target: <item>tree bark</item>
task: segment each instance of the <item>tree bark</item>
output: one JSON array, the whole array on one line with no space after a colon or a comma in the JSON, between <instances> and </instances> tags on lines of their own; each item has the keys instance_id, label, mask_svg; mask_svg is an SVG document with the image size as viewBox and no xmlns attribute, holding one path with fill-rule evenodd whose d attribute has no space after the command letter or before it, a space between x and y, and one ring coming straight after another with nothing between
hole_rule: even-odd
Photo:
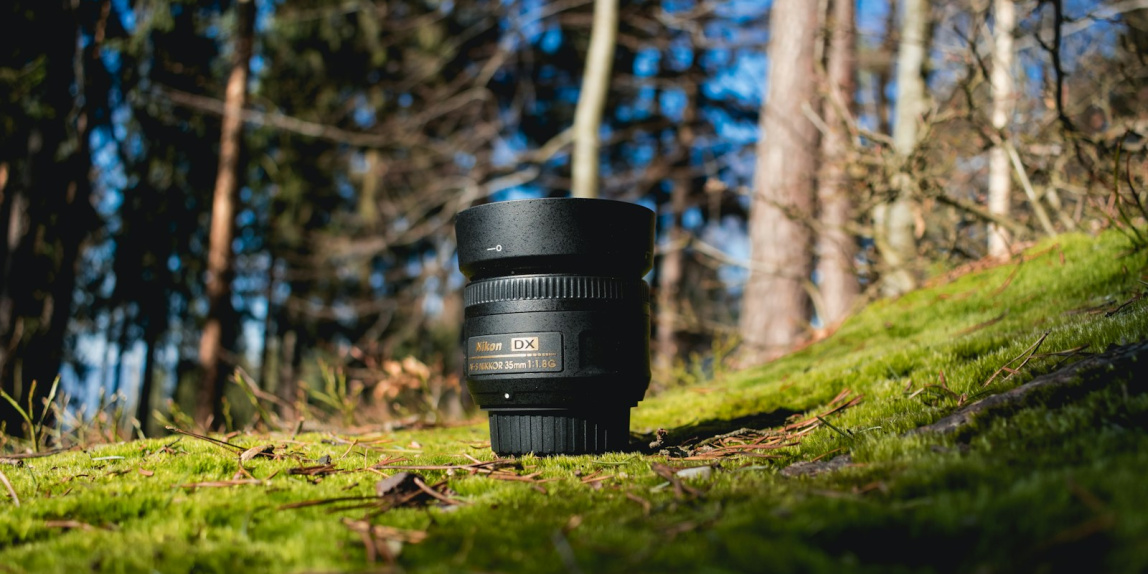
<instances>
[{"instance_id":1,"label":"tree bark","mask_svg":"<svg viewBox=\"0 0 1148 574\"><path fill-rule=\"evenodd\" d=\"M286 421L296 420L297 415L295 408L298 390L298 368L301 363L300 357L301 353L298 348L298 336L296 330L289 330L281 334L279 341L279 382L275 393L282 401L279 407L279 417Z\"/></svg>"},{"instance_id":2,"label":"tree bark","mask_svg":"<svg viewBox=\"0 0 1148 574\"><path fill-rule=\"evenodd\" d=\"M669 228L665 230L670 248L661 258L658 271L658 283L655 350L655 364L658 369L667 371L673 367L673 360L679 355L678 334L681 327L681 288L684 266L684 245L688 235L682 227L682 218L690 195L693 176L690 169L690 153L695 137L693 125L696 115L697 85L687 82L682 89L687 93L678 136L678 144L682 150L681 159L675 162L681 172L674 175L670 198L671 220Z\"/></svg>"},{"instance_id":3,"label":"tree bark","mask_svg":"<svg viewBox=\"0 0 1148 574\"><path fill-rule=\"evenodd\" d=\"M232 246L234 232L239 173L238 163L242 133L242 111L246 101L248 73L253 44L254 0L239 0L236 6L237 20L233 64L226 87L225 106L222 124L219 165L214 189L206 283L209 311L200 342L199 356L202 372L202 381L197 398L195 417L196 423L207 426L212 420L219 421L222 392L229 362L226 349L234 341L234 310L231 304L231 283L234 273Z\"/></svg>"},{"instance_id":4,"label":"tree bark","mask_svg":"<svg viewBox=\"0 0 1148 574\"><path fill-rule=\"evenodd\" d=\"M1013 36L1016 24L1015 0L994 0L993 6L994 18L992 69L990 73L990 81L992 96L992 111L991 120L993 129L1000 133L1007 129L1013 108L1014 89L1011 71L1014 58ZM1011 181L1011 168L1008 153L1002 142L990 149L988 185L988 212L1008 218L1010 211ZM1010 238L1007 230L991 222L988 226L988 253L994 257L1008 257Z\"/></svg>"},{"instance_id":5,"label":"tree bark","mask_svg":"<svg viewBox=\"0 0 1148 574\"><path fill-rule=\"evenodd\" d=\"M271 366L274 362L273 340L275 339L276 323L276 307L273 302L276 284L276 258L272 256L269 263L266 277L267 283L264 293L266 304L266 310L263 323L262 348L258 381L261 389L266 391L275 388L271 383L272 375Z\"/></svg>"},{"instance_id":6,"label":"tree bark","mask_svg":"<svg viewBox=\"0 0 1148 574\"><path fill-rule=\"evenodd\" d=\"M586 59L581 89L575 113L573 132L574 149L572 160L572 193L573 197L588 198L598 197L599 163L599 133L611 72L618 27L618 0L595 0L594 14L589 48Z\"/></svg>"},{"instance_id":7,"label":"tree bark","mask_svg":"<svg viewBox=\"0 0 1148 574\"><path fill-rule=\"evenodd\" d=\"M927 61L927 50L930 8L929 0L903 0L901 30L897 66L897 96L893 134L894 148L902 164L891 183L895 197L890 201L874 208L875 239L885 267L881 291L887 296L895 296L914 289L918 283L913 268L917 253L913 227L912 202L918 183L907 163L918 143L919 122L927 107L924 74L924 67Z\"/></svg>"},{"instance_id":8,"label":"tree bark","mask_svg":"<svg viewBox=\"0 0 1148 574\"><path fill-rule=\"evenodd\" d=\"M806 288L812 271L812 259L810 223L814 202L814 178L819 133L802 108L816 99L814 61L817 39L818 3L805 0L777 0L772 9L768 51L770 63L768 94L762 108L749 227L752 263L744 293L739 327L743 344L741 361L750 364L775 358L793 345L806 327L810 311L810 299Z\"/></svg>"},{"instance_id":9,"label":"tree bark","mask_svg":"<svg viewBox=\"0 0 1148 574\"><path fill-rule=\"evenodd\" d=\"M32 404L32 418L37 419L45 408L43 401L59 373L76 281L76 266L81 245L98 219L90 200L92 111L104 97L108 88L98 57L111 4L104 0L94 23L94 37L85 45L80 42L78 14L71 3L45 3L36 7L34 27L52 22L44 31L33 30L29 40L43 47L45 73L36 90L40 104L54 113L29 123L21 131L27 142L27 159L20 162L18 183L5 193L12 193L8 209L6 272L19 275L19 281L7 273L0 294L0 384L23 405ZM0 406L0 422L6 425L9 433L21 435L19 420L6 402Z\"/></svg>"},{"instance_id":10,"label":"tree bark","mask_svg":"<svg viewBox=\"0 0 1148 574\"><path fill-rule=\"evenodd\" d=\"M818 175L818 199L820 206L821 233L818 238L818 264L819 290L823 301L821 322L827 326L840 322L851 309L859 292L859 284L853 262L856 252L856 242L846 228L853 218L853 206L846 169L847 156L849 148L849 135L841 111L851 113L854 107L856 63L855 10L853 0L833 0L828 24L829 38L827 73L828 95L824 106L826 127L821 143L821 168Z\"/></svg>"},{"instance_id":11,"label":"tree bark","mask_svg":"<svg viewBox=\"0 0 1148 574\"><path fill-rule=\"evenodd\" d=\"M888 101L886 89L890 82L893 70L893 63L897 50L899 33L896 29L897 0L887 0L885 7L887 11L885 23L885 34L880 46L878 60L881 65L877 73L876 86L874 98L877 103L879 132L885 134L892 135L892 119L893 113Z\"/></svg>"},{"instance_id":12,"label":"tree bark","mask_svg":"<svg viewBox=\"0 0 1148 574\"><path fill-rule=\"evenodd\" d=\"M156 346L159 336L159 326L155 324L155 317L149 316L145 319L144 332L144 350L145 354L140 386L138 392L136 410L136 418L143 434L148 437L151 417L151 405L152 389L154 385L155 358Z\"/></svg>"},{"instance_id":13,"label":"tree bark","mask_svg":"<svg viewBox=\"0 0 1148 574\"><path fill-rule=\"evenodd\" d=\"M668 237L668 251L662 256L658 273L658 283L655 350L655 366L662 371L667 371L672 368L674 359L678 354L677 337L680 309L679 301L683 267L683 253L686 234L681 225L681 220L689 190L689 177L685 176L674 181L670 199L672 216L672 222L665 232Z\"/></svg>"}]
</instances>

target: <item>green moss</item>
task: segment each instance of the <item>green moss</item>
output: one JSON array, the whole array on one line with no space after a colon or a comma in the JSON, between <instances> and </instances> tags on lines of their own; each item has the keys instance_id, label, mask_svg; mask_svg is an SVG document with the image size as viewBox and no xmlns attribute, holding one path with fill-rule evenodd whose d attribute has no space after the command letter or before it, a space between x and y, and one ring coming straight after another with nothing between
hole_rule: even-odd
<instances>
[{"instance_id":1,"label":"green moss","mask_svg":"<svg viewBox=\"0 0 1148 574\"><path fill-rule=\"evenodd\" d=\"M778 458L728 457L710 477L686 482L702 494L681 493L651 470L652 463L697 464L638 454L520 459L522 475L535 475L536 482L510 481L459 471L419 470L430 484L445 480L461 506L400 508L371 517L372 523L427 532L424 542L404 546L398 565L417 571L642 571L734 572L779 570L858 571L1074 570L1143 571L1148 564L1148 490L1142 487L1148 464L1148 384L1121 373L1080 399L1031 403L1007 416L984 419L958 437L905 433L953 412L961 403L1014 387L1060 365L1064 356L1040 355L1088 346L1089 351L1148 339L1148 301L1136 301L1109 317L1107 313L1139 292L1148 256L1128 252L1124 237L1110 232L1097 237L1065 236L1033 248L1019 265L1015 262L936 284L893 301L877 302L842 326L832 337L769 365L650 397L633 412L636 432L666 428L677 441L753 426L779 426L791 413L814 414L845 389L864 396L859 404L831 415L832 428L818 427L797 445L769 452ZM248 473L265 482L217 488L188 485L234 479L239 465L235 453L195 439L171 437L96 447L27 460L25 466L0 465L23 503L0 499L0 569L19 572L130 571L336 571L369 569L364 543L341 520L362 518L365 512L328 505L283 510L282 505L311 500L371 495L381 475L367 468L385 458L402 457L405 464L442 465L494 459L484 447L486 424L388 434L384 443L321 435L236 437L245 446L274 442L281 457L247 462ZM787 478L778 472L790 463L850 453L854 465L815 477ZM288 470L330 455L341 472L319 478L288 474ZM984 384L1001 366L1027 353L1044 336L1038 352L1017 374Z\"/></svg>"}]
</instances>

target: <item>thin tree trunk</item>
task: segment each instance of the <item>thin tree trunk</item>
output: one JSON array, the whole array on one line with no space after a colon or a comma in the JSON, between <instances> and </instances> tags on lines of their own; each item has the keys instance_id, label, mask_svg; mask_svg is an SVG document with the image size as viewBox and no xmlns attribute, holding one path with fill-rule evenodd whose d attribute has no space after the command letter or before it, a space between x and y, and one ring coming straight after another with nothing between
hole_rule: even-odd
<instances>
[{"instance_id":1,"label":"thin tree trunk","mask_svg":"<svg viewBox=\"0 0 1148 574\"><path fill-rule=\"evenodd\" d=\"M15 187L9 188L8 184L9 174L8 163L4 163L0 172L0 190L3 194L2 210L0 214L3 233L0 237L0 250L3 254L0 281L0 388L10 396L18 397L19 393L14 377L9 376L12 359L21 335L16 331L14 301L10 291L11 264L23 235L24 215L26 200ZM12 434L19 434L21 420L16 410L3 403L0 407L0 430Z\"/></svg>"},{"instance_id":2,"label":"thin tree trunk","mask_svg":"<svg viewBox=\"0 0 1148 574\"><path fill-rule=\"evenodd\" d=\"M195 421L201 425L208 425L212 419L219 420L222 393L228 359L224 346L232 343L235 317L231 302L231 281L234 274L234 264L231 246L234 235L239 169L238 164L242 133L242 111L246 103L248 73L253 41L254 0L239 0L236 6L237 14L234 60L226 88L224 113L222 123L219 166L214 191L206 282L209 309L200 344L199 357L202 370L202 381L197 398Z\"/></svg>"},{"instance_id":3,"label":"thin tree trunk","mask_svg":"<svg viewBox=\"0 0 1148 574\"><path fill-rule=\"evenodd\" d=\"M9 231L11 222L12 203L14 194L8 189L8 182L10 174L10 164L6 161L0 161L0 286L6 285L11 271L9 267L10 251ZM3 362L4 349L0 349L0 363ZM0 325L6 324L7 319L0 317ZM0 333L4 328L0 326Z\"/></svg>"},{"instance_id":4,"label":"thin tree trunk","mask_svg":"<svg viewBox=\"0 0 1148 574\"><path fill-rule=\"evenodd\" d=\"M802 107L816 100L814 61L817 39L818 3L805 0L777 0L772 7L768 53L770 62L768 96L762 108L749 228L753 264L744 291L740 322L743 363L756 363L776 357L792 346L807 326L810 310L809 294L806 288L812 269L811 233L809 225L814 203L814 179L818 144L816 127L808 118Z\"/></svg>"},{"instance_id":5,"label":"thin tree trunk","mask_svg":"<svg viewBox=\"0 0 1148 574\"><path fill-rule=\"evenodd\" d=\"M678 356L677 334L680 328L681 301L681 283L683 274L684 254L683 250L687 235L682 226L682 218L690 191L692 176L688 168L690 164L690 150L694 142L693 122L695 117L696 95L696 85L687 83L686 89L687 99L682 116L678 145L684 150L679 165L683 172L674 178L670 197L671 223L666 232L670 249L662 257L658 271L657 324L655 363L660 370L667 371L673 367L674 358Z\"/></svg>"},{"instance_id":6,"label":"thin tree trunk","mask_svg":"<svg viewBox=\"0 0 1148 574\"><path fill-rule=\"evenodd\" d=\"M129 313L127 306L121 306L121 317L116 345L116 358L111 383L108 387L109 399L114 399L116 395L122 391L123 369L123 362L124 356L128 350L129 336L129 331L128 327L130 322Z\"/></svg>"},{"instance_id":7,"label":"thin tree trunk","mask_svg":"<svg viewBox=\"0 0 1148 574\"><path fill-rule=\"evenodd\" d=\"M1007 129L1013 107L1014 89L1011 71L1014 58L1013 36L1016 25L1016 14L1014 0L994 0L993 65L990 75L992 98L992 111L991 120L993 129L1001 133ZM1011 182L1011 166L1003 141L990 150L988 185L988 208L990 212L1008 218L1010 210ZM988 227L988 253L994 257L1006 257L1009 253L1010 238L1006 229L990 223Z\"/></svg>"},{"instance_id":8,"label":"thin tree trunk","mask_svg":"<svg viewBox=\"0 0 1148 574\"><path fill-rule=\"evenodd\" d=\"M930 9L929 0L902 0L903 9L897 67L897 97L893 135L895 151L904 164L914 151L918 142L919 121L926 110L927 103L923 70L926 63ZM874 211L875 240L881 253L885 269L881 289L886 296L898 295L916 288L917 282L913 269L917 253L913 227L912 201L916 191L917 181L909 171L911 166L903 165L891 182L896 197L890 202L877 206Z\"/></svg>"},{"instance_id":9,"label":"thin tree trunk","mask_svg":"<svg viewBox=\"0 0 1148 574\"><path fill-rule=\"evenodd\" d=\"M279 416L286 421L295 420L297 414L295 410L298 388L298 365L300 365L297 332L293 330L288 330L281 335L279 349L279 383L277 389L277 396L284 402L280 405Z\"/></svg>"},{"instance_id":10,"label":"thin tree trunk","mask_svg":"<svg viewBox=\"0 0 1148 574\"><path fill-rule=\"evenodd\" d=\"M104 1L94 23L94 37L84 45L80 40L78 16L72 3L46 3L39 17L58 19L50 37L29 40L44 45L43 104L56 115L35 121L28 132L28 161L23 165L22 190L12 189L21 206L12 205L10 214L19 224L8 229L10 268L26 274L15 289L11 280L5 282L5 293L0 294L0 346L6 351L0 359L0 378L6 388L19 389L18 402L32 405L32 418L39 418L46 407L43 402L60 371L67 325L71 318L79 248L97 219L90 201L91 157L89 141L93 123L91 111L108 91L103 75L96 73L100 66L98 56L111 3ZM6 405L0 406L0 419L10 423L10 411ZM33 273L34 262L49 263L42 273ZM6 300L14 294L25 304ZM20 428L9 425L9 432L20 433ZM53 424L49 411L46 424Z\"/></svg>"},{"instance_id":11,"label":"thin tree trunk","mask_svg":"<svg viewBox=\"0 0 1148 574\"><path fill-rule=\"evenodd\" d=\"M599 162L599 131L608 89L616 41L618 22L618 0L595 0L594 12L590 43L586 59L582 85L576 110L573 128L574 147L572 161L572 193L574 197L593 198L598 196Z\"/></svg>"},{"instance_id":12,"label":"thin tree trunk","mask_svg":"<svg viewBox=\"0 0 1148 574\"><path fill-rule=\"evenodd\" d=\"M657 331L655 343L655 366L663 372L672 368L674 359L678 354L677 340L680 288L682 277L685 233L681 226L681 218L689 188L687 182L675 180L671 194L672 223L667 231L669 250L662 256L658 276L657 314L656 319Z\"/></svg>"},{"instance_id":13,"label":"thin tree trunk","mask_svg":"<svg viewBox=\"0 0 1148 574\"><path fill-rule=\"evenodd\" d=\"M273 361L274 349L272 344L275 334L275 307L273 303L275 286L275 258L271 256L267 274L267 286L264 293L266 301L266 309L263 327L261 360L258 381L263 390L272 390L271 381L272 374L271 365Z\"/></svg>"},{"instance_id":14,"label":"thin tree trunk","mask_svg":"<svg viewBox=\"0 0 1148 574\"><path fill-rule=\"evenodd\" d=\"M148 437L151 417L151 401L155 367L154 362L155 348L159 334L159 330L154 324L155 318L150 316L145 318L144 335L144 346L145 358L142 370L141 382L137 397L136 418L144 435Z\"/></svg>"},{"instance_id":15,"label":"thin tree trunk","mask_svg":"<svg viewBox=\"0 0 1148 574\"><path fill-rule=\"evenodd\" d=\"M820 220L822 231L818 238L818 264L819 288L823 302L822 325L833 325L842 320L852 307L859 292L859 285L853 262L856 252L856 243L846 227L852 221L853 207L846 170L849 136L841 110L851 114L853 108L855 84L856 46L853 0L834 0L830 11L827 76L829 93L824 106L827 127L821 143L821 167L818 177L818 198L820 205Z\"/></svg>"},{"instance_id":16,"label":"thin tree trunk","mask_svg":"<svg viewBox=\"0 0 1148 574\"><path fill-rule=\"evenodd\" d=\"M882 64L877 75L877 85L875 91L875 100L879 111L878 126L880 133L892 135L892 111L888 101L886 90L891 78L899 33L896 29L897 0L888 0L886 6L885 35L882 41L878 60Z\"/></svg>"}]
</instances>

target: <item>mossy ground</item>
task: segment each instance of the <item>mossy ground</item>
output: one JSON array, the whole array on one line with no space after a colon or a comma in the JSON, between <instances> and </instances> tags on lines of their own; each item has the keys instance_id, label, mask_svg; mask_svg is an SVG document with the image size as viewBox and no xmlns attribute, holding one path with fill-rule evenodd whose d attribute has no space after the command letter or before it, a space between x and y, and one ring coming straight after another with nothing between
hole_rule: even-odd
<instances>
[{"instance_id":1,"label":"mossy ground","mask_svg":"<svg viewBox=\"0 0 1148 574\"><path fill-rule=\"evenodd\" d=\"M232 480L240 464L235 453L195 438L176 436L94 447L0 466L22 502L0 497L0 572L135 571L354 571L387 568L427 571L617 572L840 571L1145 571L1148 561L1148 382L1114 371L1100 389L1068 402L1035 402L1007 416L989 417L960 435L908 434L983 396L1014 387L1073 358L1052 354L1089 345L1085 352L1148 339L1148 301L1134 300L1148 268L1148 255L1131 250L1122 235L1109 232L1098 237L1064 236L1033 248L1023 258L870 306L826 340L761 368L723 375L701 387L676 388L645 400L633 413L636 432L666 428L672 444L734 430L743 421L783 420L791 412L812 416L844 390L863 397L860 403L831 415L793 446L766 451L772 458L732 455L705 461L681 461L640 453L520 459L522 481L457 471L418 470L430 485L445 480L450 498L466 503L396 508L369 518L371 523L427 533L424 541L405 545L395 564L369 562L365 543L342 519L360 520L368 510L333 510L331 505L281 509L286 503L374 494L376 481L395 470L368 468L390 457L409 465L461 465L495 458L485 446L486 425L370 435L237 436L230 440L244 446L275 443L279 459L255 458L244 465L261 484L189 487L194 483ZM853 464L818 476L789 478L779 471L794 462L829 458L849 452ZM654 471L657 464L718 466L708 477L684 480L680 489ZM340 472L317 478L287 473L326 455ZM1027 353L1044 336L1038 350L1016 374L1002 373L986 389L981 386L1002 366Z\"/></svg>"}]
</instances>

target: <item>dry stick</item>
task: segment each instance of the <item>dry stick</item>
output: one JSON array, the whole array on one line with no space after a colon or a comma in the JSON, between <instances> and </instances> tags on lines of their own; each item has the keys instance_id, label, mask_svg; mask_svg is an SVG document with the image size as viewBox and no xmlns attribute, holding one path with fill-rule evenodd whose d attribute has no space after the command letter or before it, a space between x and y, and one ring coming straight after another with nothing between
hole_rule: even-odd
<instances>
[{"instance_id":1,"label":"dry stick","mask_svg":"<svg viewBox=\"0 0 1148 574\"><path fill-rule=\"evenodd\" d=\"M633 493L628 492L625 494L626 498L627 498L637 503L642 507L643 511L643 515L648 516L650 512L652 504L647 500Z\"/></svg>"},{"instance_id":2,"label":"dry stick","mask_svg":"<svg viewBox=\"0 0 1148 574\"><path fill-rule=\"evenodd\" d=\"M78 447L74 446L73 447L63 448L59 448L47 451L28 453L16 453L3 455L4 459L18 460L45 457L76 449Z\"/></svg>"},{"instance_id":3,"label":"dry stick","mask_svg":"<svg viewBox=\"0 0 1148 574\"><path fill-rule=\"evenodd\" d=\"M1002 284L993 293L994 297L999 295L1010 286L1021 268L1025 262L1024 256L1022 256L1013 270Z\"/></svg>"},{"instance_id":4,"label":"dry stick","mask_svg":"<svg viewBox=\"0 0 1148 574\"><path fill-rule=\"evenodd\" d=\"M385 465L379 464L372 466L372 468L381 469L410 470L492 470L500 466L513 466L519 463L516 461L504 459L465 465Z\"/></svg>"},{"instance_id":5,"label":"dry stick","mask_svg":"<svg viewBox=\"0 0 1148 574\"><path fill-rule=\"evenodd\" d=\"M260 456L274 459L274 455L266 451L269 447L273 448L273 445L260 445L255 447L247 448L231 443L177 428L176 427L166 426L167 430L209 442L218 446L233 449L240 457L242 462L246 462L242 458L249 453L248 459Z\"/></svg>"},{"instance_id":6,"label":"dry stick","mask_svg":"<svg viewBox=\"0 0 1148 574\"><path fill-rule=\"evenodd\" d=\"M67 530L73 529L92 530L93 526L89 524L73 520L50 520L44 522L44 526L48 528L59 528Z\"/></svg>"},{"instance_id":7,"label":"dry stick","mask_svg":"<svg viewBox=\"0 0 1148 574\"><path fill-rule=\"evenodd\" d=\"M271 417L271 415L260 401L261 399L270 401L281 406L288 406L285 401L262 391L258 387L246 372L240 367L236 367L233 376L234 382L242 388L251 403L256 410L258 416L263 422L274 430L278 430L279 426Z\"/></svg>"},{"instance_id":8,"label":"dry stick","mask_svg":"<svg viewBox=\"0 0 1148 574\"><path fill-rule=\"evenodd\" d=\"M949 196L943 193L927 196L947 205L960 209L988 221L1009 229L1015 233L1026 233L1028 228L1014 220L1000 215L991 213L972 202L958 198Z\"/></svg>"},{"instance_id":9,"label":"dry stick","mask_svg":"<svg viewBox=\"0 0 1148 574\"><path fill-rule=\"evenodd\" d=\"M1003 380L1006 380L1022 368L1028 363L1050 333L1047 330L1035 343L1015 358L1007 362L995 371L991 377L982 385L982 388L986 387L993 382L1002 371L1008 371L1011 373ZM1010 369L1009 365L1023 357L1023 362L1015 369Z\"/></svg>"},{"instance_id":10,"label":"dry stick","mask_svg":"<svg viewBox=\"0 0 1148 574\"><path fill-rule=\"evenodd\" d=\"M195 433L170 426L165 426L166 430L174 432L202 440L227 448L234 449L236 453L241 453L246 450L245 448L231 443Z\"/></svg>"},{"instance_id":11,"label":"dry stick","mask_svg":"<svg viewBox=\"0 0 1148 574\"><path fill-rule=\"evenodd\" d=\"M285 504L276 507L279 510L283 510L301 508L345 502L369 500L377 500L379 496L350 496L348 497L343 497L324 499L318 499Z\"/></svg>"},{"instance_id":12,"label":"dry stick","mask_svg":"<svg viewBox=\"0 0 1148 574\"><path fill-rule=\"evenodd\" d=\"M1034 357L1041 358L1055 356L1066 357L1070 357L1079 353L1090 346L1088 343L1074 348L1056 352L1051 352L1034 354Z\"/></svg>"},{"instance_id":13,"label":"dry stick","mask_svg":"<svg viewBox=\"0 0 1148 574\"><path fill-rule=\"evenodd\" d=\"M816 416L816 419L829 428L847 439L851 441L855 440L853 436L838 428L820 416Z\"/></svg>"},{"instance_id":14,"label":"dry stick","mask_svg":"<svg viewBox=\"0 0 1148 574\"><path fill-rule=\"evenodd\" d=\"M0 470L0 482L3 482L9 493L16 507L21 507L20 501L14 489L6 475Z\"/></svg>"},{"instance_id":15,"label":"dry stick","mask_svg":"<svg viewBox=\"0 0 1148 574\"><path fill-rule=\"evenodd\" d=\"M841 447L828 451L810 460L809 462L816 462L821 459L826 457L829 455L845 450L845 447Z\"/></svg>"},{"instance_id":16,"label":"dry stick","mask_svg":"<svg viewBox=\"0 0 1148 574\"><path fill-rule=\"evenodd\" d=\"M1113 316L1117 314L1130 305L1144 298L1144 295L1138 293L1128 300L1121 304L1117 307L1105 313L1104 317L1109 317Z\"/></svg>"},{"instance_id":17,"label":"dry stick","mask_svg":"<svg viewBox=\"0 0 1148 574\"><path fill-rule=\"evenodd\" d=\"M1002 138L1007 153L1018 177L1034 211L1041 225L1046 233L1050 236L1055 236L1056 232L1047 213L1036 195L1030 180L1027 174L1016 149L1010 140L1006 138Z\"/></svg>"},{"instance_id":18,"label":"dry stick","mask_svg":"<svg viewBox=\"0 0 1148 574\"><path fill-rule=\"evenodd\" d=\"M1130 194L1134 200L1137 207L1144 216L1148 218L1148 207L1141 201L1140 192L1137 191L1135 183L1132 176L1131 164L1132 154L1129 154L1126 160L1125 178L1128 185Z\"/></svg>"},{"instance_id":19,"label":"dry stick","mask_svg":"<svg viewBox=\"0 0 1148 574\"><path fill-rule=\"evenodd\" d=\"M414 484L423 492L440 501L452 505L464 505L470 503L453 499L439 493L427 485L420 478L416 477L413 480Z\"/></svg>"}]
</instances>

